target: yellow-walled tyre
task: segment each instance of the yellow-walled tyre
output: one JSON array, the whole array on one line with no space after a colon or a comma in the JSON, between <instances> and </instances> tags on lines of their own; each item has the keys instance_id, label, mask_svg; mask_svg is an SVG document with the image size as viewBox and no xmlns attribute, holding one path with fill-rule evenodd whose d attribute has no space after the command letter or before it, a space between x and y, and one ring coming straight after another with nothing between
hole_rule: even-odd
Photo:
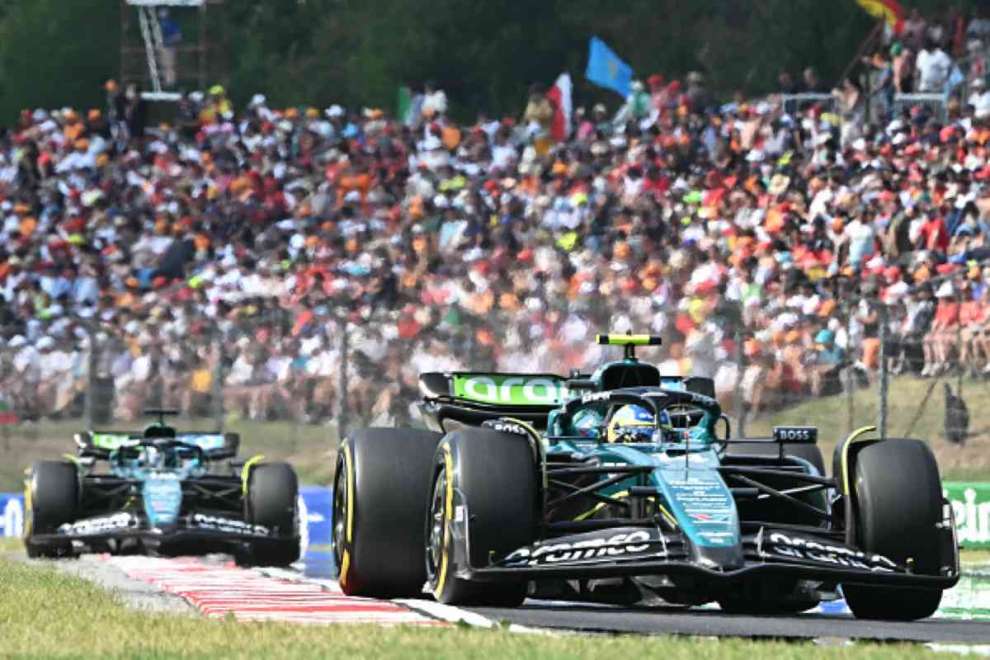
<instances>
[{"instance_id":1,"label":"yellow-walled tyre","mask_svg":"<svg viewBox=\"0 0 990 660\"><path fill-rule=\"evenodd\" d=\"M482 428L465 428L446 435L437 449L426 530L427 544L426 556L428 587L439 602L455 605L519 606L526 596L527 582L493 582L473 581L460 575L467 568L482 568L533 541L540 514L538 472L531 443L526 437Z\"/></svg>"},{"instance_id":2,"label":"yellow-walled tyre","mask_svg":"<svg viewBox=\"0 0 990 660\"><path fill-rule=\"evenodd\" d=\"M926 443L911 439L889 439L865 447L858 454L855 462L851 487L855 500L856 544L864 551L878 553L902 564L910 562L919 574L938 575L941 561L939 532L937 526L942 520L942 498L940 477L934 456ZM937 610L942 594L942 589L878 587L867 585L843 584L842 589L848 606L857 618L909 621L929 617Z\"/></svg>"},{"instance_id":3,"label":"yellow-walled tyre","mask_svg":"<svg viewBox=\"0 0 990 660\"><path fill-rule=\"evenodd\" d=\"M370 428L353 432L339 445L333 489L333 550L342 590L349 595L373 597L409 597L419 595L425 582L424 529L433 455L441 434L417 429Z\"/></svg>"},{"instance_id":4,"label":"yellow-walled tyre","mask_svg":"<svg viewBox=\"0 0 990 660\"><path fill-rule=\"evenodd\" d=\"M25 486L25 499L26 503L24 540L26 552L29 557L65 557L73 555L70 541L42 541L35 536L56 533L60 525L75 521L79 499L79 484L77 468L74 463L67 461L49 461L36 461L30 469Z\"/></svg>"}]
</instances>

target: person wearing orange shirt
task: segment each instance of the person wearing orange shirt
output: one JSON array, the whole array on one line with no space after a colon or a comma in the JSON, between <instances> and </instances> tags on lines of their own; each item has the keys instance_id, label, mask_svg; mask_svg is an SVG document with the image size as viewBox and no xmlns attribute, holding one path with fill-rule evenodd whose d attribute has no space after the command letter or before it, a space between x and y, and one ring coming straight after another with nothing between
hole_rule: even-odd
<instances>
[{"instance_id":1,"label":"person wearing orange shirt","mask_svg":"<svg viewBox=\"0 0 990 660\"><path fill-rule=\"evenodd\" d=\"M960 305L956 298L951 282L944 282L936 292L937 303L934 320L930 329L924 340L923 346L925 366L920 374L924 376L933 376L942 373L948 369L948 353L959 325L959 319Z\"/></svg>"},{"instance_id":2,"label":"person wearing orange shirt","mask_svg":"<svg viewBox=\"0 0 990 660\"><path fill-rule=\"evenodd\" d=\"M978 348L975 340L982 332L987 316L987 307L983 300L973 299L970 294L970 283L967 279L964 283L964 301L960 304L959 321L961 328L959 334L959 365L963 368L970 364L971 371L976 372L976 355ZM954 335L951 341L955 343Z\"/></svg>"}]
</instances>

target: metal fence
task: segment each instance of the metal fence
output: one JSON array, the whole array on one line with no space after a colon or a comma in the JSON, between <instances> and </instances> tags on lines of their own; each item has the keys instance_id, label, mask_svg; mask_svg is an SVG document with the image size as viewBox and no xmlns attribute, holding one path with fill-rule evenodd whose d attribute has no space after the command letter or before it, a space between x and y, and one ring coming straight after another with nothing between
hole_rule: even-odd
<instances>
[{"instance_id":1,"label":"metal fence","mask_svg":"<svg viewBox=\"0 0 990 660\"><path fill-rule=\"evenodd\" d=\"M646 297L629 299L622 309L590 304L537 310L469 309L461 306L408 308L362 318L328 307L297 313L274 308L213 321L182 323L145 319L110 325L84 319L67 320L56 331L25 342L6 340L0 353L0 421L15 428L42 420L67 420L94 428L136 428L143 424L142 410L149 407L178 408L186 417L182 423L203 430L219 430L237 421L284 422L290 428L325 427L329 434L362 425L416 423L417 373L429 370L494 370L568 373L587 370L618 355L593 343L594 332L610 329L660 332L667 345L642 351L641 358L658 364L664 374L713 376L717 394L739 435L762 435L778 424L818 424L825 436L836 437L870 423L893 435L917 435L938 443L960 444L985 432L978 425L960 430L960 402L987 389L982 376L990 362L990 321L980 316L986 308L985 284L957 274L882 301L877 293L863 293L850 281L837 281L823 291L797 288L783 307L718 295L690 296L671 306Z\"/></svg>"}]
</instances>

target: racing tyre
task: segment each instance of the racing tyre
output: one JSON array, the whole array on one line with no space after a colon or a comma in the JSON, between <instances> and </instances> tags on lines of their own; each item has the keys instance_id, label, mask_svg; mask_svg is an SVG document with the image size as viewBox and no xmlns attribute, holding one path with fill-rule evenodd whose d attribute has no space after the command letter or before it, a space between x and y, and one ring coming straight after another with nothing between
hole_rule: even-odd
<instances>
[{"instance_id":1,"label":"racing tyre","mask_svg":"<svg viewBox=\"0 0 990 660\"><path fill-rule=\"evenodd\" d=\"M71 541L44 542L33 540L36 534L55 534L61 524L75 521L79 498L79 484L77 468L74 463L67 461L38 461L33 464L26 484L25 495L26 505L24 529L24 537L27 556L32 558L47 557L65 557L73 555Z\"/></svg>"},{"instance_id":2,"label":"racing tyre","mask_svg":"<svg viewBox=\"0 0 990 660\"><path fill-rule=\"evenodd\" d=\"M877 553L902 564L912 559L917 573L938 576L940 565L940 545L937 525L942 519L942 494L937 464L928 445L918 440L898 439L878 442L861 449L854 464L855 526L857 543L864 551ZM936 611L941 599L942 589L880 587L848 584L842 586L846 601L856 618L897 620L906 621L928 617Z\"/></svg>"},{"instance_id":3,"label":"racing tyre","mask_svg":"<svg viewBox=\"0 0 990 660\"><path fill-rule=\"evenodd\" d=\"M343 441L338 452L334 479L333 510L333 549L342 590L348 595L378 597L410 597L419 595L426 580L423 521L426 517L433 456L441 434L415 429L371 428L354 432Z\"/></svg>"},{"instance_id":4,"label":"racing tyre","mask_svg":"<svg viewBox=\"0 0 990 660\"><path fill-rule=\"evenodd\" d=\"M245 500L245 520L251 524L264 526L273 531L278 538L267 541L256 541L251 544L250 553L240 561L252 565L277 566L287 566L299 559L300 549L297 506L298 494L298 480L294 470L287 462L260 463L253 467L248 476Z\"/></svg>"},{"instance_id":5,"label":"racing tyre","mask_svg":"<svg viewBox=\"0 0 990 660\"><path fill-rule=\"evenodd\" d=\"M466 605L519 606L526 596L527 581L478 582L456 576L459 570L469 567L480 568L533 541L538 518L538 475L531 442L527 437L480 428L465 428L447 435L437 449L427 525L426 569L429 587L437 600L447 604Z\"/></svg>"}]
</instances>

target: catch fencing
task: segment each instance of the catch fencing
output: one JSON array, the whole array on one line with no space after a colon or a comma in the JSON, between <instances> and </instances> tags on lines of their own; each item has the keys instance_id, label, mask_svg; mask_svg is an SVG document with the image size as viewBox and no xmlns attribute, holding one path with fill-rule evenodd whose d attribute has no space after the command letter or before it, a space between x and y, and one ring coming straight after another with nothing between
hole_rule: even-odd
<instances>
[{"instance_id":1,"label":"catch fencing","mask_svg":"<svg viewBox=\"0 0 990 660\"><path fill-rule=\"evenodd\" d=\"M421 371L498 370L537 373L586 373L606 360L619 358L613 348L594 345L594 333L607 329L650 331L663 335L665 346L641 349L640 358L659 365L663 374L711 377L735 435L767 436L774 425L805 424L820 426L825 445L861 426L876 425L886 435L923 437L934 445L944 468L958 473L985 468L959 448L990 441L979 413L985 405L990 336L986 284L957 274L899 294L864 293L847 277L818 292L796 286L785 306L766 305L765 298L692 294L672 308L634 297L623 310L592 305L524 310L472 303L382 312L365 319L329 306L301 312L270 307L242 316L183 324L165 318L109 324L81 318L62 325L59 332L22 343L6 341L0 352L0 434L30 432L40 422L66 422L67 427L134 429L144 424L143 410L157 406L182 410L181 426L194 430L217 431L242 422L280 422L279 433L294 435L320 428L330 440L340 430L359 426L417 423L418 375Z\"/></svg>"}]
</instances>

